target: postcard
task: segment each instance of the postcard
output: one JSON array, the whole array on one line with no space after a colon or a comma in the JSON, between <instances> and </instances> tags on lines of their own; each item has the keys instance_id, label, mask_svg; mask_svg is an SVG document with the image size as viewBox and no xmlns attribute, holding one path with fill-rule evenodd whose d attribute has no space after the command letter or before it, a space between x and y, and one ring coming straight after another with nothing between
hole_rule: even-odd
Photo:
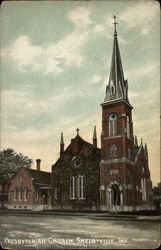
<instances>
[{"instance_id":1,"label":"postcard","mask_svg":"<svg viewBox=\"0 0 161 250\"><path fill-rule=\"evenodd\" d=\"M105 1L4 1L1 6L1 114L0 189L0 231L1 245L3 249L148 249L160 247L161 182L160 177L160 41L160 7L158 1L139 1L135 0Z\"/></svg>"}]
</instances>

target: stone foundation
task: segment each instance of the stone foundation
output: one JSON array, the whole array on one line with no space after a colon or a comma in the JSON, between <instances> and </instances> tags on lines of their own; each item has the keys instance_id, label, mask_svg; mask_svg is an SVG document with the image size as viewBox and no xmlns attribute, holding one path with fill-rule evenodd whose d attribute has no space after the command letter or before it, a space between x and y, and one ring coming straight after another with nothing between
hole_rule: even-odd
<instances>
[{"instance_id":1,"label":"stone foundation","mask_svg":"<svg viewBox=\"0 0 161 250\"><path fill-rule=\"evenodd\" d=\"M117 208L114 206L100 206L100 209L101 211L114 212L117 210L117 212L126 212L141 211L153 211L155 210L154 206L145 205L143 206L136 206L138 207L130 206L117 206Z\"/></svg>"},{"instance_id":2,"label":"stone foundation","mask_svg":"<svg viewBox=\"0 0 161 250\"><path fill-rule=\"evenodd\" d=\"M23 210L27 210L38 211L50 210L52 209L51 205L8 205L7 209Z\"/></svg>"}]
</instances>

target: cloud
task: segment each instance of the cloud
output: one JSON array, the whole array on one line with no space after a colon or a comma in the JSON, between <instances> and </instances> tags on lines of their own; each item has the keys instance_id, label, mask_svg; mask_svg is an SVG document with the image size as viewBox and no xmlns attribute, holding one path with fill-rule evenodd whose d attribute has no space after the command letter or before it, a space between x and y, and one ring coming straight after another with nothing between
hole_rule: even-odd
<instances>
[{"instance_id":1,"label":"cloud","mask_svg":"<svg viewBox=\"0 0 161 250\"><path fill-rule=\"evenodd\" d=\"M103 22L99 24L96 24L93 29L93 33L94 33L98 34L97 33L102 35L105 36L106 39L111 40L112 40L113 26L112 28L113 21L112 17L107 17L109 18L104 18ZM123 44L127 44L127 41L124 39L119 35L119 43L125 45ZM110 28L110 32L109 30Z\"/></svg>"},{"instance_id":2,"label":"cloud","mask_svg":"<svg viewBox=\"0 0 161 250\"><path fill-rule=\"evenodd\" d=\"M97 33L101 33L105 31L106 27L102 24L96 24L94 28L94 32Z\"/></svg>"},{"instance_id":3,"label":"cloud","mask_svg":"<svg viewBox=\"0 0 161 250\"><path fill-rule=\"evenodd\" d=\"M150 33L150 29L147 27L146 27L142 29L141 34L141 35L145 35L145 36L149 34Z\"/></svg>"},{"instance_id":4,"label":"cloud","mask_svg":"<svg viewBox=\"0 0 161 250\"><path fill-rule=\"evenodd\" d=\"M1 109L2 125L2 129L10 129L14 130L18 127L22 127L22 129L27 126L29 127L32 126L33 128L36 127L46 126L49 121L44 121L44 123L39 125L34 123L37 118L40 120L46 113L48 117L53 116L54 113L57 114L61 112L61 110L69 104L69 102L79 101L81 97L91 97L91 92L86 90L86 87L80 89L80 88L76 90L75 86L70 86L65 88L54 91L52 96L47 98L34 98L29 91L15 90L5 90L1 91L1 104L2 102ZM53 123L57 123L56 118L53 121ZM68 122L70 124L71 122L71 116ZM64 118L63 119L63 123L65 123ZM61 118L59 117L59 123ZM24 122L27 121L27 123ZM33 121L34 118L34 122Z\"/></svg>"},{"instance_id":5,"label":"cloud","mask_svg":"<svg viewBox=\"0 0 161 250\"><path fill-rule=\"evenodd\" d=\"M92 22L89 16L90 16L90 13L88 9L84 7L78 7L76 8L71 10L68 14L69 21L70 19L76 26L81 28L85 28L89 25L93 23Z\"/></svg>"},{"instance_id":6,"label":"cloud","mask_svg":"<svg viewBox=\"0 0 161 250\"><path fill-rule=\"evenodd\" d=\"M138 1L138 4L134 6L130 7L127 8L122 14L119 19L125 21L129 27L134 27L138 25L143 23L144 22L148 23L149 22L154 18L157 13L159 9L157 4L158 3L153 1L146 2Z\"/></svg>"},{"instance_id":7,"label":"cloud","mask_svg":"<svg viewBox=\"0 0 161 250\"><path fill-rule=\"evenodd\" d=\"M61 73L64 69L65 66L80 67L84 63L86 59L81 50L83 45L86 44L88 36L88 32L83 32L76 30L61 40L56 43L51 44L46 47L37 46L33 45L29 37L27 36L19 36L9 48L3 48L2 53L3 59L6 59L12 62L13 67L22 72L27 73L30 71L40 71L45 73L43 74L56 73Z\"/></svg>"},{"instance_id":8,"label":"cloud","mask_svg":"<svg viewBox=\"0 0 161 250\"><path fill-rule=\"evenodd\" d=\"M113 30L111 30L113 22L113 21L112 17L104 17L101 23L98 24L98 22L94 27L93 32L96 33L104 35L107 39L111 39L112 37L109 32L108 28L110 28L111 32Z\"/></svg>"},{"instance_id":9,"label":"cloud","mask_svg":"<svg viewBox=\"0 0 161 250\"><path fill-rule=\"evenodd\" d=\"M30 93L27 91L18 90L10 89L12 90L7 90L1 91L2 109L2 115L6 117L10 114L12 113L12 117L14 114L15 109L16 111L16 116L22 116L26 115L26 112L30 111L30 112L38 114L44 111L47 111L48 106L46 105L46 101L44 100L38 99L37 101L33 99L30 97Z\"/></svg>"},{"instance_id":10,"label":"cloud","mask_svg":"<svg viewBox=\"0 0 161 250\"><path fill-rule=\"evenodd\" d=\"M102 77L96 74L94 74L94 76L90 79L89 84L90 85L91 85L95 84L100 83L100 82L102 78Z\"/></svg>"},{"instance_id":11,"label":"cloud","mask_svg":"<svg viewBox=\"0 0 161 250\"><path fill-rule=\"evenodd\" d=\"M14 63L16 63L18 70L23 71L24 71L32 65L32 69L35 70L37 67L38 66L36 62L35 63L36 58L37 58L42 54L42 50L40 46L33 46L30 41L29 37L25 36L19 36L15 42L14 42L10 48L7 48L3 50L2 56L6 56L9 60L12 59Z\"/></svg>"},{"instance_id":12,"label":"cloud","mask_svg":"<svg viewBox=\"0 0 161 250\"><path fill-rule=\"evenodd\" d=\"M88 34L88 32L84 32L76 31L67 36L65 39L59 41L56 45L52 45L47 48L47 55L49 55L56 59L57 60L64 60L65 65L69 66L72 65L78 67L80 67L85 60L85 56L83 54L82 56L81 50L82 46L87 42Z\"/></svg>"},{"instance_id":13,"label":"cloud","mask_svg":"<svg viewBox=\"0 0 161 250\"><path fill-rule=\"evenodd\" d=\"M158 62L153 62L150 64L148 64L140 68L141 67L137 68L136 68L132 70L127 73L128 74L128 78L130 79L134 79L132 78L136 79L147 75L148 74L156 74L157 71L159 77L159 67L160 67Z\"/></svg>"}]
</instances>

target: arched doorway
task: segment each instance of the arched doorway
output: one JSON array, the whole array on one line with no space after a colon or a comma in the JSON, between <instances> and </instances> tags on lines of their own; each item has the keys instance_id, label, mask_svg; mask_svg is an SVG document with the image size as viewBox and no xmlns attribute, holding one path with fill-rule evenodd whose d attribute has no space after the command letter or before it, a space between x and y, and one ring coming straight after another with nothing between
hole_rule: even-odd
<instances>
[{"instance_id":1,"label":"arched doorway","mask_svg":"<svg viewBox=\"0 0 161 250\"><path fill-rule=\"evenodd\" d=\"M47 192L44 192L44 205L47 205L48 203L48 197Z\"/></svg>"},{"instance_id":2,"label":"arched doorway","mask_svg":"<svg viewBox=\"0 0 161 250\"><path fill-rule=\"evenodd\" d=\"M112 184L111 189L111 205L118 205L119 207L120 203L120 195L119 186L116 184Z\"/></svg>"}]
</instances>

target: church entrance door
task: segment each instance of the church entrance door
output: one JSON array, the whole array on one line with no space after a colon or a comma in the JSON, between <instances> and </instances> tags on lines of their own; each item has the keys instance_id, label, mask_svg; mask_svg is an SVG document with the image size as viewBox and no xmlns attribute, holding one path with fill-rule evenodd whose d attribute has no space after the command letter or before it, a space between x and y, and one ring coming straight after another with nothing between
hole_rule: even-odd
<instances>
[{"instance_id":1,"label":"church entrance door","mask_svg":"<svg viewBox=\"0 0 161 250\"><path fill-rule=\"evenodd\" d=\"M120 195L119 186L117 184L113 184L111 187L111 205L119 206L120 204Z\"/></svg>"}]
</instances>

